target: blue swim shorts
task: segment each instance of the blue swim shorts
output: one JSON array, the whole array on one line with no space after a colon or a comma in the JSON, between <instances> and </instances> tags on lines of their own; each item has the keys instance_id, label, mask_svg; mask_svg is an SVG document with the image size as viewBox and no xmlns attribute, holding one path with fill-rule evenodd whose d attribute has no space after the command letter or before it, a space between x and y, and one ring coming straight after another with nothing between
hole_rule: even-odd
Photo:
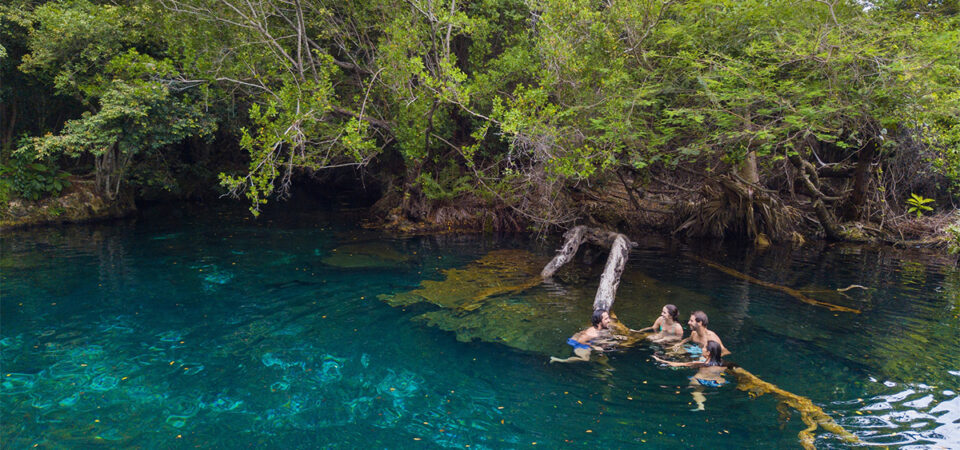
<instances>
[{"instance_id":1,"label":"blue swim shorts","mask_svg":"<svg viewBox=\"0 0 960 450\"><path fill-rule=\"evenodd\" d=\"M571 338L568 338L566 342L569 346L570 345L576 349L591 349L590 345L583 344Z\"/></svg>"}]
</instances>

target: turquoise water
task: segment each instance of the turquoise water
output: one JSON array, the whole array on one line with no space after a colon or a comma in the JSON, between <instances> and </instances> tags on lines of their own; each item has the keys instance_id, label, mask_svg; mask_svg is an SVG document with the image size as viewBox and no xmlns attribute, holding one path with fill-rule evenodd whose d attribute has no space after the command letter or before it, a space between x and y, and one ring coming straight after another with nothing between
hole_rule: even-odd
<instances>
[{"instance_id":1,"label":"turquoise water","mask_svg":"<svg viewBox=\"0 0 960 450\"><path fill-rule=\"evenodd\" d=\"M475 329L441 330L422 319L438 308L426 302L395 308L377 298L418 288L423 280L443 280L445 269L463 267L494 249L523 249L548 260L558 241L538 242L525 235L450 235L403 237L355 228L358 211L347 209L285 208L253 221L242 208L148 208L137 221L34 229L3 234L0 321L0 439L4 448L109 446L229 448L243 446L279 448L503 448L611 446L615 448L799 447L797 433L805 427L796 413L783 418L770 395L754 399L730 385L706 391L706 411L693 412L686 371L661 367L650 360L655 348L646 346L615 352L600 362L548 365L549 355L571 355L563 340L586 325L604 254L580 259L551 285L538 286L455 316ZM651 324L665 301L677 304L684 316L694 309L704 309L737 363L768 382L810 399L866 444L927 448L960 447L960 274L920 252L848 247L785 249L757 253L729 245L691 247L650 238L632 252L614 307L623 322L636 328ZM860 314L829 311L735 278L690 259L689 254L710 259L756 277L795 288L829 290L857 284L870 288L810 295L864 311ZM553 320L482 321L495 305L528 306L536 297ZM462 340L475 335L497 335L500 327L515 327L503 334L533 336L523 344ZM850 445L818 429L817 447L844 448Z\"/></svg>"}]
</instances>

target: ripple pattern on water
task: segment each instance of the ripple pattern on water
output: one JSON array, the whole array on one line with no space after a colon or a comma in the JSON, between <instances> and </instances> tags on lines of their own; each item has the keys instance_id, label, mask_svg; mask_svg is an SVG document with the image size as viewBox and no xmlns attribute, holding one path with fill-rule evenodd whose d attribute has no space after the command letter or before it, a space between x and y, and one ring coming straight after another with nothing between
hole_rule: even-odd
<instances>
[{"instance_id":1,"label":"ripple pattern on water","mask_svg":"<svg viewBox=\"0 0 960 450\"><path fill-rule=\"evenodd\" d=\"M840 420L841 424L857 434L863 441L870 444L924 448L936 447L953 448L960 445L960 397L951 390L937 390L930 386L908 386L899 391L864 399L860 408ZM886 384L893 384L887 380Z\"/></svg>"}]
</instances>

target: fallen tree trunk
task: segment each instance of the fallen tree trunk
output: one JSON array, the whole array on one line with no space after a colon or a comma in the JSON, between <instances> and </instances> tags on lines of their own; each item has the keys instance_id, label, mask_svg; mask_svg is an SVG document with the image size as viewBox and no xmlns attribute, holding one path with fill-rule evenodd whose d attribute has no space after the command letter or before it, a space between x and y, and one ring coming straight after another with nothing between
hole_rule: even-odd
<instances>
[{"instance_id":1,"label":"fallen tree trunk","mask_svg":"<svg viewBox=\"0 0 960 450\"><path fill-rule=\"evenodd\" d=\"M611 250L595 297L594 310L610 310L615 299L616 291L628 257L630 248L636 246L626 236L620 233L592 228L580 225L571 229L564 234L565 242L554 258L545 266L541 273L541 278L546 279L552 277L557 270L572 259L583 242L588 242Z\"/></svg>"},{"instance_id":2,"label":"fallen tree trunk","mask_svg":"<svg viewBox=\"0 0 960 450\"><path fill-rule=\"evenodd\" d=\"M751 276L703 258L691 255L688 255L688 257L727 274L746 281L765 287L783 292L801 301L812 305L824 307L832 311L849 312L860 314L860 310L833 304L813 299L805 295L796 289L760 280Z\"/></svg>"},{"instance_id":3,"label":"fallen tree trunk","mask_svg":"<svg viewBox=\"0 0 960 450\"><path fill-rule=\"evenodd\" d=\"M610 253L601 278L595 298L594 305L594 310L602 310L609 311L615 299L617 289L628 258L631 245L630 241L620 233L614 240L610 248Z\"/></svg>"}]
</instances>

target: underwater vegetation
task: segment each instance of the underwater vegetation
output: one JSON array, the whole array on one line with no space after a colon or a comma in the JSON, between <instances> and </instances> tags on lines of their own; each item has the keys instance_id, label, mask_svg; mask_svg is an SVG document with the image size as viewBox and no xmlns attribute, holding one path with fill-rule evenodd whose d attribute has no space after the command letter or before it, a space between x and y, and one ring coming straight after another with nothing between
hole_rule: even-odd
<instances>
[{"instance_id":1,"label":"underwater vegetation","mask_svg":"<svg viewBox=\"0 0 960 450\"><path fill-rule=\"evenodd\" d=\"M399 294L382 294L377 297L393 306L401 306L421 302L427 302L445 308L455 308L467 311L477 309L480 302L495 296L524 290L540 283L539 271L548 260L523 250L494 250L461 269L454 268L442 271L445 279L441 281L425 280L421 282L422 288Z\"/></svg>"},{"instance_id":2,"label":"underwater vegetation","mask_svg":"<svg viewBox=\"0 0 960 450\"><path fill-rule=\"evenodd\" d=\"M331 266L350 269L363 268L395 268L403 266L411 257L398 251L394 246L381 242L368 242L364 243L348 244L332 249L327 256L321 258L321 262Z\"/></svg>"},{"instance_id":3,"label":"underwater vegetation","mask_svg":"<svg viewBox=\"0 0 960 450\"><path fill-rule=\"evenodd\" d=\"M572 307L563 303L565 297L591 299L582 292L578 295L560 296L545 289L536 289L541 283L536 275L546 261L522 250L498 250L489 253L460 269L449 269L442 272L446 279L438 281L426 280L419 289L395 295L380 295L380 299L394 306L401 306L419 302L429 302L442 308L413 318L435 327L455 333L458 340L465 341L477 340L500 343L523 350L547 354L559 348L555 343L567 335L558 336L555 330L562 328ZM799 433L800 444L807 448L813 448L814 433L819 426L848 442L858 442L857 438L842 427L809 399L784 390L755 376L744 369L737 367L730 370L737 380L738 389L748 392L753 399L768 393L776 398L781 417L785 414L783 408L789 407L798 411L807 427ZM611 332L620 339L620 347L633 347L641 344L649 333L634 333L614 315ZM667 303L668 297L696 295L682 289L664 289L650 289L650 295L643 301L655 301L659 304ZM643 274L626 272L623 278L646 288L660 287L657 281ZM590 316L588 310L576 312L583 317Z\"/></svg>"}]
</instances>

